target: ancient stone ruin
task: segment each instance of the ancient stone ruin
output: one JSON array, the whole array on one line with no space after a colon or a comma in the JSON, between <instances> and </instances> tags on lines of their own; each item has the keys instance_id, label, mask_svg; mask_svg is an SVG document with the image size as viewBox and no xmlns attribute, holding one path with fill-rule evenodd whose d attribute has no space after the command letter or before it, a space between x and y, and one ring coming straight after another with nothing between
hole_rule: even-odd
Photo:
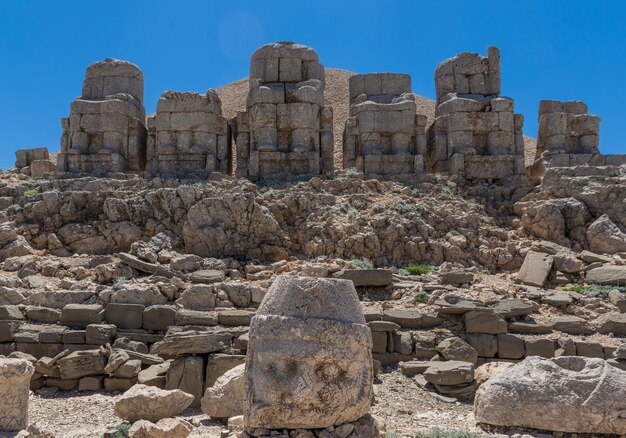
<instances>
[{"instance_id":1,"label":"ancient stone ruin","mask_svg":"<svg viewBox=\"0 0 626 438\"><path fill-rule=\"evenodd\" d=\"M0 358L0 394L2 397L2 409L0 409L0 432L24 430L28 425L28 403L30 379L34 372L34 367L29 361L21 359L12 359Z\"/></svg>"},{"instance_id":2,"label":"ancient stone ruin","mask_svg":"<svg viewBox=\"0 0 626 438\"><path fill-rule=\"evenodd\" d=\"M514 100L500 96L501 85L500 72L500 51L495 47L489 47L487 58L475 53L462 53L441 63L435 71L435 80L437 100L436 118L429 131L429 155L431 171L462 175L468 179L498 179L517 174L524 174L524 141L522 133L523 119L522 114L514 114Z\"/></svg>"},{"instance_id":3,"label":"ancient stone ruin","mask_svg":"<svg viewBox=\"0 0 626 438\"><path fill-rule=\"evenodd\" d=\"M317 53L311 48L291 42L279 42L266 45L255 51L251 59L249 82L250 89L247 98L246 111L238 113L233 123L233 131L237 152L237 176L247 177L253 180L294 176L327 174L333 172L333 152L332 109L324 106L324 89L325 83L324 68L319 62Z\"/></svg>"},{"instance_id":4,"label":"ancient stone ruin","mask_svg":"<svg viewBox=\"0 0 626 438\"><path fill-rule=\"evenodd\" d=\"M246 368L246 385L247 395L244 400L244 426L256 437L255 429L317 429L357 421L369 412L372 390L373 372L371 354L371 335L365 321L354 286L348 280L331 280L302 277L279 276L268 291L251 323Z\"/></svg>"},{"instance_id":5,"label":"ancient stone ruin","mask_svg":"<svg viewBox=\"0 0 626 438\"><path fill-rule=\"evenodd\" d=\"M416 113L415 95L411 94L411 81L409 75L388 73L375 73L352 76L349 81L350 113L345 125L343 144L343 168L355 168L369 176L380 175L398 175L420 173L424 171L424 156L426 152L426 130L427 116Z\"/></svg>"},{"instance_id":6,"label":"ancient stone ruin","mask_svg":"<svg viewBox=\"0 0 626 438\"><path fill-rule=\"evenodd\" d=\"M146 170L149 175L155 176L187 178L192 177L206 178L212 171L230 175L231 146L228 120L222 116L221 101L215 90L209 90L204 95L200 93L167 91L162 94L157 104L157 113L148 117L147 163Z\"/></svg>"},{"instance_id":7,"label":"ancient stone ruin","mask_svg":"<svg viewBox=\"0 0 626 438\"><path fill-rule=\"evenodd\" d=\"M130 171L139 172L145 167L146 155L146 143L145 110L143 105L144 85L142 72L137 66L129 62L107 58L103 61L92 64L87 68L81 96L70 104L70 117L62 119L63 132L57 166L59 172L66 172L74 174L101 174Z\"/></svg>"}]
</instances>

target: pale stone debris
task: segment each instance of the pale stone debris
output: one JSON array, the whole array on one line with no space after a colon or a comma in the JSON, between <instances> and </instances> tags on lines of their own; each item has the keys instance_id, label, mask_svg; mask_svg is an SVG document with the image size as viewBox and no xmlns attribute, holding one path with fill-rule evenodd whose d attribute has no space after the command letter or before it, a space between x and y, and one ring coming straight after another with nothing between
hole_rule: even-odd
<instances>
[{"instance_id":1,"label":"pale stone debris","mask_svg":"<svg viewBox=\"0 0 626 438\"><path fill-rule=\"evenodd\" d=\"M41 147L42 148L20 149L15 151L16 160L15 163L15 167L19 169L27 167L31 165L33 161L40 160L49 160L49 153L47 148Z\"/></svg>"},{"instance_id":2,"label":"pale stone debris","mask_svg":"<svg viewBox=\"0 0 626 438\"><path fill-rule=\"evenodd\" d=\"M30 380L34 372L34 367L29 361L21 359L14 359L0 358L0 395L2 399L2 407L0 410L0 431L16 431L24 429L28 426L28 404Z\"/></svg>"},{"instance_id":3,"label":"pale stone debris","mask_svg":"<svg viewBox=\"0 0 626 438\"><path fill-rule=\"evenodd\" d=\"M157 112L147 118L148 135L146 173L151 176L188 177L207 177L211 172L231 173L231 144L228 120L222 115L221 100L215 91L211 89L204 94L193 92L185 92L167 91L162 94L157 104Z\"/></svg>"},{"instance_id":4,"label":"pale stone debris","mask_svg":"<svg viewBox=\"0 0 626 438\"><path fill-rule=\"evenodd\" d=\"M409 75L390 73L373 73L352 76L349 80L350 111L345 126L343 144L343 165L345 169L355 168L369 176L380 175L398 175L422 173L424 169L424 156L426 152L426 131L427 117L416 113L415 95L411 93L411 80Z\"/></svg>"},{"instance_id":5,"label":"pale stone debris","mask_svg":"<svg viewBox=\"0 0 626 438\"><path fill-rule=\"evenodd\" d=\"M236 145L237 176L246 177L252 180L294 176L309 176L333 173L333 154L332 109L324 106L324 88L325 82L324 69L314 49L292 42L277 42L263 46L255 51L251 59L249 83L250 88L247 98L247 110L239 113L232 122L233 135Z\"/></svg>"},{"instance_id":6,"label":"pale stone debris","mask_svg":"<svg viewBox=\"0 0 626 438\"><path fill-rule=\"evenodd\" d=\"M245 381L247 395L244 399L245 428L290 429L311 429L328 427L358 420L369 412L372 393L372 335L365 321L354 286L347 280L313 278L282 275L276 278L252 320L249 336Z\"/></svg>"},{"instance_id":7,"label":"pale stone debris","mask_svg":"<svg viewBox=\"0 0 626 438\"><path fill-rule=\"evenodd\" d=\"M142 71L137 66L129 62L108 58L103 61L91 64L87 69L83 85L82 95L70 104L70 117L61 119L63 131L61 139L61 151L58 156L57 171L75 174L103 174L128 171L135 172L144 169L146 157L146 143L145 110L143 104L144 84Z\"/></svg>"},{"instance_id":8,"label":"pale stone debris","mask_svg":"<svg viewBox=\"0 0 626 438\"><path fill-rule=\"evenodd\" d=\"M524 162L523 115L514 113L514 100L500 96L501 85L500 74L500 53L498 48L489 46L487 58L475 53L465 52L443 62L436 68L435 79L437 99L436 118L429 130L429 166L431 171L439 173L459 174L470 180L498 179L514 175L521 175L525 173Z\"/></svg>"}]
</instances>

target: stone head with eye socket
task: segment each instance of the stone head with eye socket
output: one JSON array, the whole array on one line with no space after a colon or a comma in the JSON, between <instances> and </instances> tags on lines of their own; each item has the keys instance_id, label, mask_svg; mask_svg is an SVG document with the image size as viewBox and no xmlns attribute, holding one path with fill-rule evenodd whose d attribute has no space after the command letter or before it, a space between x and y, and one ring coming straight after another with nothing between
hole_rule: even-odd
<instances>
[{"instance_id":1,"label":"stone head with eye socket","mask_svg":"<svg viewBox=\"0 0 626 438\"><path fill-rule=\"evenodd\" d=\"M251 324L246 369L246 399L244 403L245 424L248 428L321 428L357 420L369 412L373 377L370 330L367 326L352 281L325 279L307 277L279 276L272 285Z\"/></svg>"}]
</instances>

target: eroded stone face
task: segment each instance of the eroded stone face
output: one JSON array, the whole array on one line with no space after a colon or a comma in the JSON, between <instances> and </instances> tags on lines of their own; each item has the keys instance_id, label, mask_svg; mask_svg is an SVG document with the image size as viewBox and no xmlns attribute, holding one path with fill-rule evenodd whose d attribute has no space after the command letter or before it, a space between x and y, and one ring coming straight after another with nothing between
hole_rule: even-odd
<instances>
[{"instance_id":1,"label":"eroded stone face","mask_svg":"<svg viewBox=\"0 0 626 438\"><path fill-rule=\"evenodd\" d=\"M244 406L247 428L320 428L357 420L369 411L372 387L371 333L365 323L354 288L350 281L282 276L275 281L252 321L246 368L246 387L247 395Z\"/></svg>"}]
</instances>

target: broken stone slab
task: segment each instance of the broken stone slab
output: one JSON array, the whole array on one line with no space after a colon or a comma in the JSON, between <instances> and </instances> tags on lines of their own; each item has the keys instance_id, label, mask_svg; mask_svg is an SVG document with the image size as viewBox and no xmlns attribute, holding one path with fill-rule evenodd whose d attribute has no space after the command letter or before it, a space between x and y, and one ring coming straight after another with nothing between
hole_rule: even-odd
<instances>
[{"instance_id":1,"label":"broken stone slab","mask_svg":"<svg viewBox=\"0 0 626 438\"><path fill-rule=\"evenodd\" d=\"M0 320L23 320L24 316L17 305L2 305L0 308Z\"/></svg>"},{"instance_id":2,"label":"broken stone slab","mask_svg":"<svg viewBox=\"0 0 626 438\"><path fill-rule=\"evenodd\" d=\"M344 269L333 274L333 278L343 279L352 281L355 287L385 287L390 285L393 281L392 271L388 269Z\"/></svg>"},{"instance_id":3,"label":"broken stone slab","mask_svg":"<svg viewBox=\"0 0 626 438\"><path fill-rule=\"evenodd\" d=\"M245 364L240 364L228 371L218 378L212 386L207 389L202 399L202 412L212 418L227 418L243 414L244 388L245 378L244 374L245 368Z\"/></svg>"},{"instance_id":4,"label":"broken stone slab","mask_svg":"<svg viewBox=\"0 0 626 438\"><path fill-rule=\"evenodd\" d=\"M583 250L579 256L582 260L588 263L597 263L608 264L613 263L613 259L611 257L595 253L587 250Z\"/></svg>"},{"instance_id":5,"label":"broken stone slab","mask_svg":"<svg viewBox=\"0 0 626 438\"><path fill-rule=\"evenodd\" d=\"M471 362L453 361L443 361L441 362L433 361L431 365L423 373L424 378L430 383L438 385L460 385L474 381L474 366Z\"/></svg>"},{"instance_id":6,"label":"broken stone slab","mask_svg":"<svg viewBox=\"0 0 626 438\"><path fill-rule=\"evenodd\" d=\"M474 275L472 272L464 270L451 270L453 271L445 272L440 274L441 280L444 284L456 285L469 284L473 283Z\"/></svg>"},{"instance_id":7,"label":"broken stone slab","mask_svg":"<svg viewBox=\"0 0 626 438\"><path fill-rule=\"evenodd\" d=\"M608 215L604 214L591 224L587 230L587 239L591 250L602 253L613 254L626 251L626 233L623 232L618 225L611 220Z\"/></svg>"},{"instance_id":8,"label":"broken stone slab","mask_svg":"<svg viewBox=\"0 0 626 438\"><path fill-rule=\"evenodd\" d=\"M137 384L124 393L115 403L115 411L116 415L123 419L131 422L135 422L141 420L147 420L153 422L157 422L162 419L176 416L190 406L194 399L193 395L188 394L183 391L177 389L173 390L162 390L158 388L139 384Z\"/></svg>"},{"instance_id":9,"label":"broken stone slab","mask_svg":"<svg viewBox=\"0 0 626 438\"><path fill-rule=\"evenodd\" d=\"M546 253L532 251L528 251L515 281L525 284L538 287L543 287L549 276L554 261L554 257Z\"/></svg>"},{"instance_id":10,"label":"broken stone slab","mask_svg":"<svg viewBox=\"0 0 626 438\"><path fill-rule=\"evenodd\" d=\"M69 327L85 329L89 324L101 324L104 320L104 310L102 306L98 304L67 304L62 309L60 322L61 324Z\"/></svg>"},{"instance_id":11,"label":"broken stone slab","mask_svg":"<svg viewBox=\"0 0 626 438\"><path fill-rule=\"evenodd\" d=\"M229 370L237 366L245 363L246 356L242 355L222 354L211 354L207 359L205 378L205 389L211 387L219 377Z\"/></svg>"},{"instance_id":12,"label":"broken stone slab","mask_svg":"<svg viewBox=\"0 0 626 438\"><path fill-rule=\"evenodd\" d=\"M374 332L391 332L395 331L400 330L401 326L399 324L389 321L372 321L368 323L369 328Z\"/></svg>"},{"instance_id":13,"label":"broken stone slab","mask_svg":"<svg viewBox=\"0 0 626 438\"><path fill-rule=\"evenodd\" d=\"M186 354L205 354L222 351L231 346L233 335L230 333L210 333L192 330L175 333L168 333L163 340L154 344L150 349L151 354L166 357L173 357Z\"/></svg>"},{"instance_id":14,"label":"broken stone slab","mask_svg":"<svg viewBox=\"0 0 626 438\"><path fill-rule=\"evenodd\" d=\"M435 301L434 305L438 307L438 313L442 314L457 315L461 315L469 311L474 310L486 309L485 304L480 301L462 298L454 295L448 295Z\"/></svg>"},{"instance_id":15,"label":"broken stone slab","mask_svg":"<svg viewBox=\"0 0 626 438\"><path fill-rule=\"evenodd\" d=\"M620 290L615 289L610 291L608 295L609 301L619 309L620 313L626 313L626 293L621 292Z\"/></svg>"},{"instance_id":16,"label":"broken stone slab","mask_svg":"<svg viewBox=\"0 0 626 438\"><path fill-rule=\"evenodd\" d=\"M549 304L558 307L564 307L570 305L575 301L569 293L555 293L553 294L542 297L542 301L547 304Z\"/></svg>"},{"instance_id":17,"label":"broken stone slab","mask_svg":"<svg viewBox=\"0 0 626 438\"><path fill-rule=\"evenodd\" d=\"M626 373L609 365L602 359L566 356L558 358L546 359L535 357L528 357L521 362L496 375L480 386L476 394L474 405L474 414L477 422L506 427L520 427L571 433L610 434L619 434L626 430L626 418L624 414L624 400L626 400Z\"/></svg>"},{"instance_id":18,"label":"broken stone slab","mask_svg":"<svg viewBox=\"0 0 626 438\"><path fill-rule=\"evenodd\" d=\"M611 285L622 286L626 285L626 266L608 265L589 270L586 274L586 279L588 283L603 285Z\"/></svg>"},{"instance_id":19,"label":"broken stone slab","mask_svg":"<svg viewBox=\"0 0 626 438\"><path fill-rule=\"evenodd\" d=\"M498 334L507 332L507 322L499 315L490 311L479 310L477 311L469 311L463 315L463 320L465 325L466 333L477 333Z\"/></svg>"},{"instance_id":20,"label":"broken stone slab","mask_svg":"<svg viewBox=\"0 0 626 438\"><path fill-rule=\"evenodd\" d=\"M209 284L220 282L224 280L225 276L224 272L220 270L207 269L205 270L200 270L192 272L188 275L189 279L192 283Z\"/></svg>"},{"instance_id":21,"label":"broken stone slab","mask_svg":"<svg viewBox=\"0 0 626 438\"><path fill-rule=\"evenodd\" d=\"M383 312L383 320L393 322L399 325L403 328L422 328L433 327L441 324L444 321L436 315L431 313L422 313L417 311L398 309L388 309Z\"/></svg>"},{"instance_id":22,"label":"broken stone slab","mask_svg":"<svg viewBox=\"0 0 626 438\"><path fill-rule=\"evenodd\" d=\"M140 271L161 276L168 278L177 277L182 279L186 279L184 275L169 268L164 266L153 263L150 263L142 260L137 257L127 253L118 253L118 258L129 266Z\"/></svg>"},{"instance_id":23,"label":"broken stone slab","mask_svg":"<svg viewBox=\"0 0 626 438\"><path fill-rule=\"evenodd\" d=\"M138 377L138 383L148 386L155 386L165 390L167 372L173 360L169 360L162 363L152 365L145 369L139 372Z\"/></svg>"},{"instance_id":24,"label":"broken stone slab","mask_svg":"<svg viewBox=\"0 0 626 438\"><path fill-rule=\"evenodd\" d=\"M75 379L79 379L83 377L97 375L105 373L105 367L107 363L107 359L100 350L89 350L85 351L76 351L58 360L58 364L60 371L61 378L66 380Z\"/></svg>"},{"instance_id":25,"label":"broken stone slab","mask_svg":"<svg viewBox=\"0 0 626 438\"><path fill-rule=\"evenodd\" d=\"M559 316L553 319L551 325L553 329L559 331L570 334L575 335L589 335L595 332L588 327L587 326L585 320L575 316L566 315L562 316Z\"/></svg>"},{"instance_id":26,"label":"broken stone slab","mask_svg":"<svg viewBox=\"0 0 626 438\"><path fill-rule=\"evenodd\" d=\"M505 318L508 318L524 316L538 312L538 307L536 303L530 303L517 299L503 299L491 306L492 311Z\"/></svg>"},{"instance_id":27,"label":"broken stone slab","mask_svg":"<svg viewBox=\"0 0 626 438\"><path fill-rule=\"evenodd\" d=\"M218 326L218 312L213 312L199 311L187 309L178 309L176 316L176 325L181 326L191 325L202 326Z\"/></svg>"},{"instance_id":28,"label":"broken stone slab","mask_svg":"<svg viewBox=\"0 0 626 438\"><path fill-rule=\"evenodd\" d=\"M199 407L200 405L204 390L204 358L197 356L177 357L171 364L166 375L166 384L165 389L179 389L194 396L193 407Z\"/></svg>"},{"instance_id":29,"label":"broken stone slab","mask_svg":"<svg viewBox=\"0 0 626 438\"><path fill-rule=\"evenodd\" d=\"M163 418L156 423L156 424L146 420L139 420L132 425L128 432L128 438L187 438L193 429L193 425L185 420L170 418Z\"/></svg>"},{"instance_id":30,"label":"broken stone slab","mask_svg":"<svg viewBox=\"0 0 626 438\"><path fill-rule=\"evenodd\" d=\"M597 329L598 333L605 334L612 333L617 336L622 336L626 335L626 313L610 313L602 316L598 319L597 324Z\"/></svg>"},{"instance_id":31,"label":"broken stone slab","mask_svg":"<svg viewBox=\"0 0 626 438\"><path fill-rule=\"evenodd\" d=\"M475 365L477 364L478 352L470 345L462 339L458 337L451 337L443 340L437 345L436 349L446 361L450 361L452 360L465 362L469 362Z\"/></svg>"},{"instance_id":32,"label":"broken stone slab","mask_svg":"<svg viewBox=\"0 0 626 438\"><path fill-rule=\"evenodd\" d=\"M412 377L419 374L423 374L425 370L432 365L432 361L428 361L410 360L412 361L400 362L399 367L402 374L408 377Z\"/></svg>"}]
</instances>

